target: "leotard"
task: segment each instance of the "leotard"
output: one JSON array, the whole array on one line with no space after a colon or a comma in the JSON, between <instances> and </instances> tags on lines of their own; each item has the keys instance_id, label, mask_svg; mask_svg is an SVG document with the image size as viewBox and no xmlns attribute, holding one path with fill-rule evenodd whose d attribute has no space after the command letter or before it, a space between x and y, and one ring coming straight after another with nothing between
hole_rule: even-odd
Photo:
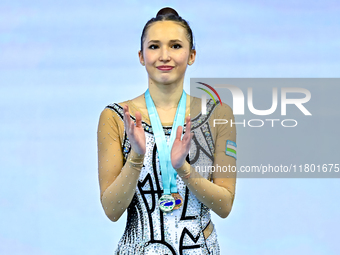
<instances>
[{"instance_id":1,"label":"leotard","mask_svg":"<svg viewBox=\"0 0 340 255\"><path fill-rule=\"evenodd\" d=\"M148 116L142 113L142 125L144 129L146 140L146 155L140 155L133 151L128 138L125 132L123 120L123 105L129 104L131 119L135 121L134 113L140 109L130 101L111 104L105 107L100 116L97 133L98 137L98 152L99 180L101 192L101 201L105 213L113 221L117 221L127 208L127 219L125 231L118 244L115 254L146 254L170 254L174 255L191 254L221 254L215 226L211 220L211 210L224 218L229 215L234 201L236 180L236 173L227 172L205 171L195 172L196 166L226 166L231 165L236 167L236 158L226 154L226 144L228 140L236 143L236 126L220 125L214 126L213 119L223 119L235 121L231 108L226 104L214 103L211 99L207 104L207 114L191 114L192 130L195 134L191 142L191 148L187 159L186 170L191 171L191 176L187 179L178 174L176 179L178 192L184 200L182 207L166 215L160 210L157 202L163 191L157 148ZM166 139L170 137L172 123L162 123ZM192 98L191 104L201 105L199 98ZM135 163L140 161L142 168L137 169Z\"/></svg>"}]
</instances>

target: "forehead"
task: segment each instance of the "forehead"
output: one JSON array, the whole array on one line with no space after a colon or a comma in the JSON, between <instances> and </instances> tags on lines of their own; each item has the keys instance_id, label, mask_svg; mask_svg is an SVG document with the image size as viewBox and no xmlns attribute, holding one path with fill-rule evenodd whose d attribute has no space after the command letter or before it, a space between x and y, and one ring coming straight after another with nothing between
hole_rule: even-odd
<instances>
[{"instance_id":1,"label":"forehead","mask_svg":"<svg viewBox=\"0 0 340 255\"><path fill-rule=\"evenodd\" d=\"M185 28L178 23L173 21L157 21L152 24L148 29L147 35L146 38L146 43L150 40L170 40L179 39L183 41L184 43L186 36L186 32Z\"/></svg>"}]
</instances>

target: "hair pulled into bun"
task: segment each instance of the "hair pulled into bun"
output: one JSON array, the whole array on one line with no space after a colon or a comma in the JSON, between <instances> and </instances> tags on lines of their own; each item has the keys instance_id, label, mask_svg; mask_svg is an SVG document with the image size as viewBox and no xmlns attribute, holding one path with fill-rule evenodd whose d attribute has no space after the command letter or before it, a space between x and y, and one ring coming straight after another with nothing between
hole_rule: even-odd
<instances>
[{"instance_id":1,"label":"hair pulled into bun","mask_svg":"<svg viewBox=\"0 0 340 255\"><path fill-rule=\"evenodd\" d=\"M186 32L186 36L190 44L190 49L193 50L195 49L194 42L193 34L191 29L187 21L180 16L178 15L177 11L172 8L168 7L165 7L158 11L158 12L155 18L151 18L146 24L142 32L141 39L141 51L143 54L143 44L146 38L146 34L148 29L152 23L159 21L172 21L176 22L180 25L185 28Z\"/></svg>"},{"instance_id":2,"label":"hair pulled into bun","mask_svg":"<svg viewBox=\"0 0 340 255\"><path fill-rule=\"evenodd\" d=\"M156 16L157 17L161 15L172 15L179 16L177 12L177 11L172 8L168 7L165 7L160 10L158 12Z\"/></svg>"}]
</instances>

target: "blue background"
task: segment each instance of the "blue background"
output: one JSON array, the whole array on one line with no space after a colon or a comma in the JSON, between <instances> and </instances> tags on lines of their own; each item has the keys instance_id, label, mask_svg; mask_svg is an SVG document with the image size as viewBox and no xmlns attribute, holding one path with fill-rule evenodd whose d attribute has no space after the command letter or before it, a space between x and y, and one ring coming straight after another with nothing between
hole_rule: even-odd
<instances>
[{"instance_id":1,"label":"blue background","mask_svg":"<svg viewBox=\"0 0 340 255\"><path fill-rule=\"evenodd\" d=\"M195 1L119 1L36 1L16 1L2 0L0 4L0 253L45 255L66 254L112 254L125 227L125 215L116 223L111 222L105 215L100 203L98 177L96 133L100 113L107 104L133 98L143 93L147 87L147 73L138 60L141 32L146 22L165 6L172 6L190 23L196 40L197 57L194 66L188 67L184 88L189 91L190 77L339 77L340 51L340 1ZM237 179L235 202L231 213L225 220L213 215L213 220L217 228L222 254L237 255L325 254L330 255L340 254L339 233L339 179L243 179ZM243 136L244 143L237 146L247 146Z\"/></svg>"}]
</instances>

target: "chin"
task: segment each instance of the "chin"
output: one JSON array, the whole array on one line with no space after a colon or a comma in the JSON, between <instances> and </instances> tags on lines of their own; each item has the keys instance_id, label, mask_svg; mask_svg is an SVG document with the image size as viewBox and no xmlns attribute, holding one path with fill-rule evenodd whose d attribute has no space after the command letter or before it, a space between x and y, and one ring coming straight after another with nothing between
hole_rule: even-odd
<instances>
[{"instance_id":1,"label":"chin","mask_svg":"<svg viewBox=\"0 0 340 255\"><path fill-rule=\"evenodd\" d=\"M163 80L158 83L161 83L165 85L169 85L174 83L176 81L170 80Z\"/></svg>"},{"instance_id":2,"label":"chin","mask_svg":"<svg viewBox=\"0 0 340 255\"><path fill-rule=\"evenodd\" d=\"M157 79L153 79L155 82L160 83L166 85L172 84L180 81L180 79L172 79L169 77L164 77Z\"/></svg>"}]
</instances>

